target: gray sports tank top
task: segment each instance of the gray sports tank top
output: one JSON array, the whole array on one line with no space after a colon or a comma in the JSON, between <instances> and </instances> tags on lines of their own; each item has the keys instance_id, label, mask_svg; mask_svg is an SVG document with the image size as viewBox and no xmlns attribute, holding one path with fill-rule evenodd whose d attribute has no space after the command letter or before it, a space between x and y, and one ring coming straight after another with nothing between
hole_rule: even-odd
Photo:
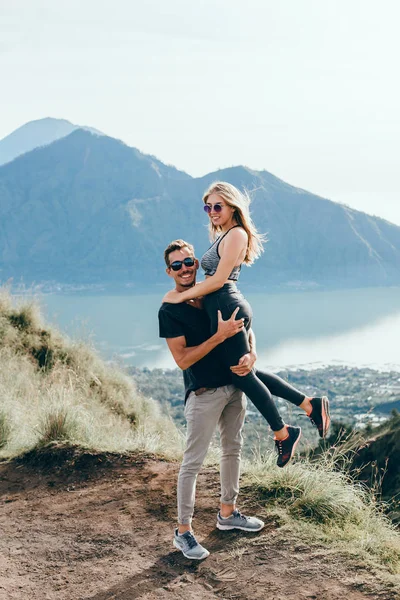
<instances>
[{"instance_id":1,"label":"gray sports tank top","mask_svg":"<svg viewBox=\"0 0 400 600\"><path fill-rule=\"evenodd\" d=\"M215 241L205 253L201 259L201 266L206 276L211 276L215 274L221 257L220 256L218 250L219 245L222 240L229 232L232 229L239 226L238 224L230 229L224 234L216 239ZM241 265L234 267L229 276L228 279L234 281L238 281L239 275L241 269Z\"/></svg>"}]
</instances>

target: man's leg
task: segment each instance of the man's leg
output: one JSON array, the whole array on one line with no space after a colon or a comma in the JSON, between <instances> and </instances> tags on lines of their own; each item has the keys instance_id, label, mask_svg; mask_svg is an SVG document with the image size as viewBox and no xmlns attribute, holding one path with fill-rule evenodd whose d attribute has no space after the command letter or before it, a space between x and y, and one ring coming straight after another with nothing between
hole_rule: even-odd
<instances>
[{"instance_id":1,"label":"man's leg","mask_svg":"<svg viewBox=\"0 0 400 600\"><path fill-rule=\"evenodd\" d=\"M221 478L221 508L217 520L217 527L222 530L237 529L248 531L258 531L264 527L263 521L253 517L246 517L236 510L236 503L239 490L241 452L243 443L242 430L244 423L247 403L244 394L238 389L231 386L225 386L229 396L229 400L219 419L219 427L221 439L221 447L222 451L220 472Z\"/></svg>"},{"instance_id":2,"label":"man's leg","mask_svg":"<svg viewBox=\"0 0 400 600\"><path fill-rule=\"evenodd\" d=\"M229 394L229 400L222 413L218 423L221 439L221 460L220 467L221 489L221 513L225 516L229 516L233 511L239 491L239 485L241 452L243 443L242 430L245 419L247 401L245 396L242 391L232 386L226 386L227 393Z\"/></svg>"},{"instance_id":3,"label":"man's leg","mask_svg":"<svg viewBox=\"0 0 400 600\"><path fill-rule=\"evenodd\" d=\"M198 396L192 393L188 397L185 408L185 415L187 423L187 436L186 447L178 479L178 512L179 534L190 529L194 509L196 480L208 450L211 439L226 404L226 397L225 388L217 388L213 390L209 390Z\"/></svg>"},{"instance_id":4,"label":"man's leg","mask_svg":"<svg viewBox=\"0 0 400 600\"><path fill-rule=\"evenodd\" d=\"M205 457L213 434L227 400L224 388L217 388L213 390L209 390L198 396L193 393L189 395L185 408L185 415L187 422L187 439L186 448L178 479L178 527L175 531L173 543L187 558L201 560L207 557L210 553L198 543L191 529L191 523L194 511L196 480Z\"/></svg>"}]
</instances>

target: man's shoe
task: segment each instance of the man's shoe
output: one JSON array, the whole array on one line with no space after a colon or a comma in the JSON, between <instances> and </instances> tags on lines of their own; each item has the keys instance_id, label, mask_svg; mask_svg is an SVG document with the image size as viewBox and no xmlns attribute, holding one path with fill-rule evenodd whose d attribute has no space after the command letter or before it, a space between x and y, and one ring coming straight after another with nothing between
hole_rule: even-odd
<instances>
[{"instance_id":1,"label":"man's shoe","mask_svg":"<svg viewBox=\"0 0 400 600\"><path fill-rule=\"evenodd\" d=\"M320 438L325 438L328 432L330 425L329 402L328 397L325 396L313 398L310 402L312 406L312 412L308 416L313 424L317 427L319 434Z\"/></svg>"},{"instance_id":2,"label":"man's shoe","mask_svg":"<svg viewBox=\"0 0 400 600\"><path fill-rule=\"evenodd\" d=\"M301 435L301 428L296 426L287 426L288 433L288 437L283 440L279 440L275 439L275 443L278 454L277 465L279 467L284 467L290 460L293 456L298 442L299 442Z\"/></svg>"},{"instance_id":3,"label":"man's shoe","mask_svg":"<svg viewBox=\"0 0 400 600\"><path fill-rule=\"evenodd\" d=\"M174 538L173 543L176 548L182 552L185 557L189 559L200 560L204 559L210 555L209 551L199 544L196 539L194 535L191 531L188 531L183 534L182 535L178 534L178 529L175 529Z\"/></svg>"},{"instance_id":4,"label":"man's shoe","mask_svg":"<svg viewBox=\"0 0 400 600\"><path fill-rule=\"evenodd\" d=\"M253 517L249 517L242 514L236 509L228 518L222 518L220 512L218 513L217 520L217 528L221 530L228 530L237 529L250 532L257 532L261 530L264 526L264 522L257 518Z\"/></svg>"}]
</instances>

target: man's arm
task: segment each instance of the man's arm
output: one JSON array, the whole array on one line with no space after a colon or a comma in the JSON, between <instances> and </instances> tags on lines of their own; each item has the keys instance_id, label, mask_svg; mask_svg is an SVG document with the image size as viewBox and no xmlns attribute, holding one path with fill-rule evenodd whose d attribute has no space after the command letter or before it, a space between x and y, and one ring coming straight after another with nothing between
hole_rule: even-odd
<instances>
[{"instance_id":1,"label":"man's arm","mask_svg":"<svg viewBox=\"0 0 400 600\"><path fill-rule=\"evenodd\" d=\"M256 348L256 340L255 335L252 329L250 329L248 335L250 350L250 352L242 356L239 361L238 365L232 366L231 371L237 375L242 376L247 375L252 369L257 359Z\"/></svg>"},{"instance_id":2,"label":"man's arm","mask_svg":"<svg viewBox=\"0 0 400 600\"><path fill-rule=\"evenodd\" d=\"M234 320L239 309L239 307L234 311L229 319L224 322L220 311L218 311L218 327L217 332L203 343L197 346L187 347L185 335L173 338L167 338L167 343L175 361L180 368L184 370L190 367L201 359L229 337L231 337L243 329L244 323L243 319Z\"/></svg>"},{"instance_id":3,"label":"man's arm","mask_svg":"<svg viewBox=\"0 0 400 600\"><path fill-rule=\"evenodd\" d=\"M250 329L248 334L248 338L250 349L250 353L254 359L254 363L257 358L256 347L256 338L253 330L251 329Z\"/></svg>"}]
</instances>

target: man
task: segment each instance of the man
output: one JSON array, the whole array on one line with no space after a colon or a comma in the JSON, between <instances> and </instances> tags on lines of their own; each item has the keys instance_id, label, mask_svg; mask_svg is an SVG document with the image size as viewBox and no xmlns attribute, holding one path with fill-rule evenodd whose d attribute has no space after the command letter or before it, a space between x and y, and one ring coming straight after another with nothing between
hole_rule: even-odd
<instances>
[{"instance_id":1,"label":"man","mask_svg":"<svg viewBox=\"0 0 400 600\"><path fill-rule=\"evenodd\" d=\"M220 469L221 489L221 499L220 510L217 516L217 527L222 530L239 529L245 531L260 531L265 525L260 519L243 515L235 508L238 494L242 437L241 433L245 418L246 400L242 392L231 385L230 373L219 362L215 348L226 339L236 334L244 326L243 319L235 320L237 309L227 321L223 321L220 313L218 331L209 338L209 322L206 313L202 310L200 301L196 299L185 304L162 304L159 313L160 337L164 337L177 364L183 371L185 390L185 415L187 423L187 438L185 452L178 479L178 526L174 535L174 544L187 558L201 560L210 554L195 538L191 525L194 509L196 481L217 425L220 431L222 452ZM195 284L198 262L194 257L194 247L180 239L167 246L164 255L168 275L174 279L177 292ZM251 354L243 357L235 369L238 374L244 374L250 370L256 358Z\"/></svg>"},{"instance_id":2,"label":"man","mask_svg":"<svg viewBox=\"0 0 400 600\"><path fill-rule=\"evenodd\" d=\"M240 458L242 443L241 431L244 423L245 403L242 392L231 385L231 371L238 375L245 375L253 368L256 358L254 333L250 330L249 335L250 352L241 358L238 365L226 370L218 360L217 346L243 328L243 320L235 320L237 309L226 322L218 314L218 331L208 339L210 324L198 298L187 303L175 304L164 303L159 310L160 337L166 338L170 350L178 366L183 369L185 388L185 415L187 422L187 443L178 481L178 528L175 532L174 543L188 558L205 558L209 553L196 540L191 529L194 506L196 479L208 449L214 430L218 424L221 435L222 454L221 461L221 507L217 519L217 528L222 529L239 529L247 531L259 531L265 525L258 519L242 515L236 508L236 500L238 495ZM266 386L272 395L283 398L302 409L317 428L321 439L326 436L330 423L328 399L324 396L320 398L308 397L273 373L256 370L256 375ZM167 274L174 279L176 290L180 292L196 284L196 273L199 265L194 256L194 247L182 240L174 240L164 252ZM278 454L277 467L284 467L293 457L293 442L288 438L284 440L274 440ZM327 411L325 415L322 410L325 405Z\"/></svg>"}]
</instances>

